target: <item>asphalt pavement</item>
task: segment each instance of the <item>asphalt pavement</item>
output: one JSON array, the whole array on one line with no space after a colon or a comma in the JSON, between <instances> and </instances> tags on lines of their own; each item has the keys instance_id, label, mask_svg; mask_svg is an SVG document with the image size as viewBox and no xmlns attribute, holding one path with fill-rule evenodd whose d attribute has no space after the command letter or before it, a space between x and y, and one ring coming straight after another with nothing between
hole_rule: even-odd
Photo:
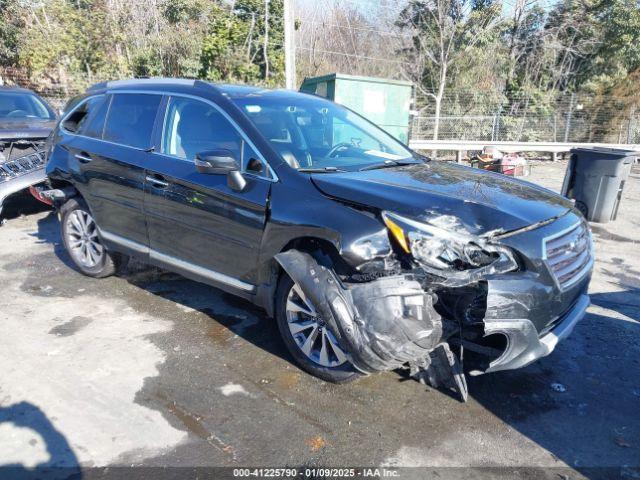
<instances>
[{"instance_id":1,"label":"asphalt pavement","mask_svg":"<svg viewBox=\"0 0 640 480\"><path fill-rule=\"evenodd\" d=\"M536 477L592 477L607 466L623 477L640 477L640 171L636 166L627 186L617 222L594 226L597 261L590 291L593 303L586 317L553 354L524 369L470 378L470 399L465 405L445 392L426 387L396 372L373 375L343 386L325 383L296 368L281 341L275 323L247 302L173 274L133 263L124 275L101 280L86 278L74 269L62 245L56 215L46 211L10 219L0 229L0 465L28 472L37 467L166 466L178 467L247 466L424 467L411 472L457 472L464 478L469 472L448 467L474 468L475 476L509 475L509 468L522 467ZM566 163L548 162L534 165L531 180L558 190Z\"/></svg>"}]
</instances>

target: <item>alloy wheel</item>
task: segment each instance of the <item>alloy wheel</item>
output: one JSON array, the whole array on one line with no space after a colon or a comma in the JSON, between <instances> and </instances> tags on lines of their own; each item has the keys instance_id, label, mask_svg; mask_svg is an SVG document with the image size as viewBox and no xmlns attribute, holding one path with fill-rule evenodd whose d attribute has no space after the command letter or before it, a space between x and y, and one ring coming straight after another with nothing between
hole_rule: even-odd
<instances>
[{"instance_id":1,"label":"alloy wheel","mask_svg":"<svg viewBox=\"0 0 640 480\"><path fill-rule=\"evenodd\" d=\"M304 355L315 363L324 367L337 367L347 362L347 357L332 333L326 326L325 322L318 314L315 308L298 285L294 283L287 296L286 315L289 329L294 340Z\"/></svg>"},{"instance_id":2,"label":"alloy wheel","mask_svg":"<svg viewBox=\"0 0 640 480\"><path fill-rule=\"evenodd\" d=\"M66 222L66 238L70 253L79 264L87 268L93 268L100 264L103 260L105 254L105 250L98 237L97 228L95 222L92 217L88 212L81 210L74 210L68 216Z\"/></svg>"}]
</instances>

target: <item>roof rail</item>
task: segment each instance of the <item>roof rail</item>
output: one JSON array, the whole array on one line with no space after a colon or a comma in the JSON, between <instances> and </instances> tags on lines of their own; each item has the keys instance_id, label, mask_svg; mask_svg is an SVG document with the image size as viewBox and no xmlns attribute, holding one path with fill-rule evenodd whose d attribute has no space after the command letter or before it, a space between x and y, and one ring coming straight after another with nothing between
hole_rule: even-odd
<instances>
[{"instance_id":1,"label":"roof rail","mask_svg":"<svg viewBox=\"0 0 640 480\"><path fill-rule=\"evenodd\" d=\"M220 91L218 87L214 84L206 81L195 79L168 78L162 77L137 77L132 79L128 79L99 82L88 87L87 92L91 92L103 89L114 88L131 83L135 85L137 81L152 83L153 81L157 81L159 83L170 83L171 81L182 82L188 81L193 82L193 86L209 90L212 90L219 93Z\"/></svg>"},{"instance_id":2,"label":"roof rail","mask_svg":"<svg viewBox=\"0 0 640 480\"><path fill-rule=\"evenodd\" d=\"M91 85L87 90L88 92L97 90L105 88L107 88L109 83L108 81L104 81Z\"/></svg>"},{"instance_id":3,"label":"roof rail","mask_svg":"<svg viewBox=\"0 0 640 480\"><path fill-rule=\"evenodd\" d=\"M219 92L219 91L218 87L214 84L209 82L197 79L195 80L194 81L194 86L198 87L202 87L213 90L217 92Z\"/></svg>"}]
</instances>

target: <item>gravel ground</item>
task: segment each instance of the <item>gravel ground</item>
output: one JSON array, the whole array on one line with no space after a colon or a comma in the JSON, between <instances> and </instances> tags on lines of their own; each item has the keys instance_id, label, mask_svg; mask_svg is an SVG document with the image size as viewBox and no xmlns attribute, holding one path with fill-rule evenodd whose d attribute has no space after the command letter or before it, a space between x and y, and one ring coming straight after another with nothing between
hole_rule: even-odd
<instances>
[{"instance_id":1,"label":"gravel ground","mask_svg":"<svg viewBox=\"0 0 640 480\"><path fill-rule=\"evenodd\" d=\"M125 275L97 281L76 273L61 244L57 218L46 211L9 220L0 230L0 465L28 474L34 467L167 466L354 466L424 467L402 472L422 476L427 472L468 479L470 472L447 467L474 467L474 476L509 477L519 466L534 477L572 478L614 475L604 467L614 468L615 476L640 478L640 322L640 170L637 166L627 186L618 221L594 226L597 260L591 290L593 305L572 335L550 356L522 370L471 378L468 404L391 372L368 377L341 387L321 382L298 369L284 349L274 323L252 305L211 288L159 270L133 265ZM566 162L535 163L530 180L559 190Z\"/></svg>"}]
</instances>

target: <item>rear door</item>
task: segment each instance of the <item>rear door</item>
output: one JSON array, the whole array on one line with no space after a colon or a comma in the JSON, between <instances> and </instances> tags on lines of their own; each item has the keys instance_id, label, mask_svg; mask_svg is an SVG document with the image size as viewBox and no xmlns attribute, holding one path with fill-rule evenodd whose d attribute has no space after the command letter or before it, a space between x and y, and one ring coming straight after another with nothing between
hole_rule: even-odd
<instances>
[{"instance_id":1,"label":"rear door","mask_svg":"<svg viewBox=\"0 0 640 480\"><path fill-rule=\"evenodd\" d=\"M272 180L265 160L225 112L213 103L189 97L174 96L168 99L160 144L148 165L146 175L145 205L152 257L157 261L190 276L236 290L253 291L259 248L266 221L268 199ZM200 152L221 148L231 150L241 162L247 184L243 191L238 192L228 187L226 175L211 175L198 173L194 163L195 155Z\"/></svg>"},{"instance_id":2,"label":"rear door","mask_svg":"<svg viewBox=\"0 0 640 480\"><path fill-rule=\"evenodd\" d=\"M88 180L91 208L104 240L108 243L115 243L122 249L145 254L148 247L148 239L143 208L145 165L149 159L149 149L158 109L162 99L161 95L141 93L116 93L111 96L101 141L96 142L91 151L81 150L78 159Z\"/></svg>"},{"instance_id":3,"label":"rear door","mask_svg":"<svg viewBox=\"0 0 640 480\"><path fill-rule=\"evenodd\" d=\"M62 139L56 147L57 153L67 155L66 161L62 163L68 165L71 171L76 174L77 181L76 186L92 211L98 207L99 199L93 197L92 186L94 182L94 173L91 163L99 156L99 152L103 151L102 138L106 116L108 111L111 99L111 95L101 94L87 98L82 102L65 117L61 124Z\"/></svg>"}]
</instances>

